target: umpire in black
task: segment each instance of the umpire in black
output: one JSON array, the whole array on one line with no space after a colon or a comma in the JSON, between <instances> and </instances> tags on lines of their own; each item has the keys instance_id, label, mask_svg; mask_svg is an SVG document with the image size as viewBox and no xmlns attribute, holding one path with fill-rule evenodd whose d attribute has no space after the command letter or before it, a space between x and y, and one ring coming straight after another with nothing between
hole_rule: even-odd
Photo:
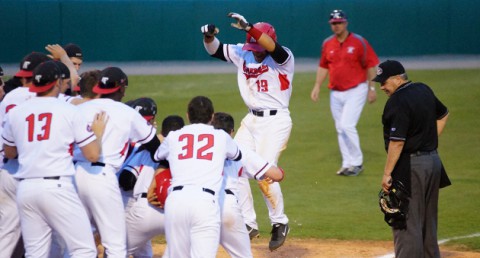
<instances>
[{"instance_id":1,"label":"umpire in black","mask_svg":"<svg viewBox=\"0 0 480 258\"><path fill-rule=\"evenodd\" d=\"M399 181L403 183L409 196L407 202L409 204L405 227L393 229L395 257L399 258L406 257L441 257L437 241L437 221L439 189L450 184L437 152L438 142L438 137L444 129L448 116L448 108L437 99L431 88L422 83L410 82L404 68L400 62L388 59L377 67L377 76L372 80L380 83L380 87L389 97L383 112L382 119L385 145L387 156L382 183L383 190L388 192L392 185L392 181Z\"/></svg>"}]
</instances>

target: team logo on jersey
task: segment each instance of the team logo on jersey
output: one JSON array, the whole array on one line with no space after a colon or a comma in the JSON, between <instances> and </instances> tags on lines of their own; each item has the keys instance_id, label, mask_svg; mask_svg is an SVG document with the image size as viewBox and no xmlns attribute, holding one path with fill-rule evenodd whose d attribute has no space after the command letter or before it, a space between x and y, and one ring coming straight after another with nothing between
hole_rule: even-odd
<instances>
[{"instance_id":1,"label":"team logo on jersey","mask_svg":"<svg viewBox=\"0 0 480 258\"><path fill-rule=\"evenodd\" d=\"M28 68L31 63L30 61L25 61L23 64L22 68L24 69L28 69Z\"/></svg>"},{"instance_id":2,"label":"team logo on jersey","mask_svg":"<svg viewBox=\"0 0 480 258\"><path fill-rule=\"evenodd\" d=\"M351 46L350 45L347 49L347 53L352 54L354 53L355 47Z\"/></svg>"},{"instance_id":3,"label":"team logo on jersey","mask_svg":"<svg viewBox=\"0 0 480 258\"><path fill-rule=\"evenodd\" d=\"M243 67L243 72L246 77L246 79L255 78L256 78L262 74L269 71L269 67L267 65L263 64L257 68L250 68L246 66L246 62L244 60Z\"/></svg>"},{"instance_id":4,"label":"team logo on jersey","mask_svg":"<svg viewBox=\"0 0 480 258\"><path fill-rule=\"evenodd\" d=\"M377 68L376 75L381 75L383 72L382 68L378 67Z\"/></svg>"}]
</instances>

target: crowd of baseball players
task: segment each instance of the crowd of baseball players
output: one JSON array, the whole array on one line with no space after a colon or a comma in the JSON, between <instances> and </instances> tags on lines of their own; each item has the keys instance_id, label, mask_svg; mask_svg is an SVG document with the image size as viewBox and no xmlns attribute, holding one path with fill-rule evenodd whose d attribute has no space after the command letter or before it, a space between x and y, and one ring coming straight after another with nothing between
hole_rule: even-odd
<instances>
[{"instance_id":1,"label":"crowd of baseball players","mask_svg":"<svg viewBox=\"0 0 480 258\"><path fill-rule=\"evenodd\" d=\"M207 96L195 96L186 105L187 123L177 114L163 114L166 118L157 126L157 105L153 99L145 97L122 102L129 84L127 75L118 67L108 67L97 70L79 72L83 59L82 49L74 44L61 45L55 44L45 46L45 53L31 52L21 60L19 70L2 86L0 108L2 150L0 180L0 257L98 257L97 246L101 244L104 257L153 257L151 238L164 234L167 244L163 257L215 257L220 244L233 257L253 257L250 242L259 233L248 179L257 180L262 188L272 224L272 235L268 246L272 251L282 246L289 231L288 220L283 210L283 197L278 183L284 178L284 172L277 164L280 153L286 146L292 125L288 105L291 94L293 77L293 55L288 48L278 45L274 28L268 23L249 24L244 17L235 13L229 13L236 22L231 25L246 32L247 40L246 44L223 44L215 37L219 30L214 24L201 26L206 51L213 57L235 64L238 68L240 92L249 110L236 134L232 115L224 112L215 112L214 105Z\"/></svg>"}]
</instances>

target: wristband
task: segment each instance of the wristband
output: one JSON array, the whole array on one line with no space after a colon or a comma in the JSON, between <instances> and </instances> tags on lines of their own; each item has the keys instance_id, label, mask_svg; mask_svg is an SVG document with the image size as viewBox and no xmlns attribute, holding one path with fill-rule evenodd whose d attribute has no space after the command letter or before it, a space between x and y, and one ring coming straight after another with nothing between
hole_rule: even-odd
<instances>
[{"instance_id":1,"label":"wristband","mask_svg":"<svg viewBox=\"0 0 480 258\"><path fill-rule=\"evenodd\" d=\"M263 32L252 26L248 32L248 34L250 34L258 43L258 40L261 36L263 33Z\"/></svg>"}]
</instances>

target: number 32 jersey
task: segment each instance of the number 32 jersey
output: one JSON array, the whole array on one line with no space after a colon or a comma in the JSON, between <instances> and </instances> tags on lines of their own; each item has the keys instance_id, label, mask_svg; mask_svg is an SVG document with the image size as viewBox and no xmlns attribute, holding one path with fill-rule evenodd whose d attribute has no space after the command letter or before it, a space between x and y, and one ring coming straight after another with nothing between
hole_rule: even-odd
<instances>
[{"instance_id":1,"label":"number 32 jersey","mask_svg":"<svg viewBox=\"0 0 480 258\"><path fill-rule=\"evenodd\" d=\"M292 53L289 49L284 47L289 56L284 63L280 64L276 63L274 59L269 55L260 63L255 60L253 52L242 50L243 44L231 45L233 44L224 44L223 52L227 61L234 63L237 67L237 77L239 89L242 97L249 109L257 110L274 109L287 109L289 106L289 102L292 92L292 86L294 71L294 57Z\"/></svg>"},{"instance_id":2,"label":"number 32 jersey","mask_svg":"<svg viewBox=\"0 0 480 258\"><path fill-rule=\"evenodd\" d=\"M192 124L186 126L179 130L170 132L155 153L155 160L159 161L165 159L169 161L172 178L171 186L190 185L194 185L213 190L217 193L221 189L223 167L225 159L237 159L241 155L238 147L231 137L225 131L214 129L212 125L200 124Z\"/></svg>"}]
</instances>

